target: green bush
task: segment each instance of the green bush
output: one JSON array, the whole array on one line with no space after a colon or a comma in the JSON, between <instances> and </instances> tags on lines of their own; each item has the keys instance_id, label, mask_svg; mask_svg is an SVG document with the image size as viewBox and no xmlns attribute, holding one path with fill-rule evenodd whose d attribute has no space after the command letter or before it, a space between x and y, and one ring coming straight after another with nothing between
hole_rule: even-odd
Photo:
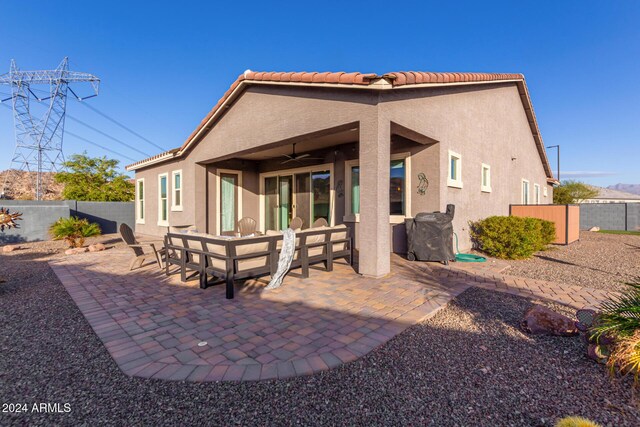
<instances>
[{"instance_id":1,"label":"green bush","mask_svg":"<svg viewBox=\"0 0 640 427\"><path fill-rule=\"evenodd\" d=\"M60 218L50 226L50 232L55 241L64 239L71 248L83 247L85 240L85 238L100 235L101 233L101 229L97 223L91 223L86 219L71 216L67 218Z\"/></svg>"},{"instance_id":2,"label":"green bush","mask_svg":"<svg viewBox=\"0 0 640 427\"><path fill-rule=\"evenodd\" d=\"M555 226L553 222L535 218L508 216L493 216L471 223L471 237L476 247L482 251L493 257L505 259L523 259L531 257L536 252L544 249L555 240Z\"/></svg>"}]
</instances>

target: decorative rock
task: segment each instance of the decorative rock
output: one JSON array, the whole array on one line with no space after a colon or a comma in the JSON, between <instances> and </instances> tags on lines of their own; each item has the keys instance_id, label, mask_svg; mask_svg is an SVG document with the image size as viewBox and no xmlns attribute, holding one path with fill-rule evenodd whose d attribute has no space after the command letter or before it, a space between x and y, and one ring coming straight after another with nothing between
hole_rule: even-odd
<instances>
[{"instance_id":1,"label":"decorative rock","mask_svg":"<svg viewBox=\"0 0 640 427\"><path fill-rule=\"evenodd\" d=\"M523 331L535 335L543 334L545 335L568 336L574 336L578 334L578 330L575 325L575 322L568 317L555 312L546 307L539 305L534 305L524 316L520 326Z\"/></svg>"},{"instance_id":2,"label":"decorative rock","mask_svg":"<svg viewBox=\"0 0 640 427\"><path fill-rule=\"evenodd\" d=\"M593 325L597 317L597 313L594 309L584 308L576 311L576 317L577 319L576 326L580 332L587 332Z\"/></svg>"},{"instance_id":3,"label":"decorative rock","mask_svg":"<svg viewBox=\"0 0 640 427\"><path fill-rule=\"evenodd\" d=\"M605 364L607 362L609 355L609 349L605 346L593 344L589 344L587 351L587 354L589 358L601 364Z\"/></svg>"},{"instance_id":4,"label":"decorative rock","mask_svg":"<svg viewBox=\"0 0 640 427\"><path fill-rule=\"evenodd\" d=\"M96 244L89 245L88 250L90 252L94 252L103 251L107 248L106 247L104 244L100 243L96 243Z\"/></svg>"},{"instance_id":5,"label":"decorative rock","mask_svg":"<svg viewBox=\"0 0 640 427\"><path fill-rule=\"evenodd\" d=\"M595 226L591 228L587 231L596 232L600 231L600 227Z\"/></svg>"},{"instance_id":6,"label":"decorative rock","mask_svg":"<svg viewBox=\"0 0 640 427\"><path fill-rule=\"evenodd\" d=\"M21 248L19 247L21 246L13 245L7 245L2 247L2 251L5 253L7 253L15 251Z\"/></svg>"}]
</instances>

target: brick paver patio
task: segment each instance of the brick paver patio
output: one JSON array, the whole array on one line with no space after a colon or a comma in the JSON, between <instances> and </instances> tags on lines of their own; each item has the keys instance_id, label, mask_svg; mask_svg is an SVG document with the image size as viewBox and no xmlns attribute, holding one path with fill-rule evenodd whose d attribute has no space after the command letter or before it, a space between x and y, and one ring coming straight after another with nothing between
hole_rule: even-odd
<instances>
[{"instance_id":1,"label":"brick paver patio","mask_svg":"<svg viewBox=\"0 0 640 427\"><path fill-rule=\"evenodd\" d=\"M310 277L302 280L294 269L286 278L282 287L271 291L264 290L268 279L250 281L236 285L236 297L232 300L225 299L223 285L202 290L197 287L197 280L182 284L176 274L168 278L153 264L131 272L127 271L131 253L120 248L103 252L75 255L51 262L52 268L121 369L128 375L164 379L201 381L274 379L314 373L357 359L422 319L432 314L465 289L465 285L443 287L429 275L427 265L396 262L393 275L381 280L370 280L357 275L349 265L336 263L332 273L312 268Z\"/></svg>"},{"instance_id":2,"label":"brick paver patio","mask_svg":"<svg viewBox=\"0 0 640 427\"><path fill-rule=\"evenodd\" d=\"M525 278L509 275L508 264L496 259L485 263L453 263L448 267L443 266L436 263L430 263L433 274L443 286L465 284L495 291L504 292L522 296L537 300L555 301L574 308L597 307L603 301L613 294L601 290L540 280Z\"/></svg>"},{"instance_id":3,"label":"brick paver patio","mask_svg":"<svg viewBox=\"0 0 640 427\"><path fill-rule=\"evenodd\" d=\"M70 256L49 263L119 367L128 375L148 378L195 381L246 381L292 377L322 371L359 358L414 324L433 314L471 285L541 299L555 300L576 307L596 304L607 295L600 291L511 277L501 273L500 265L463 265L458 263L448 267L433 263L410 263L397 256L392 257L392 274L381 280L369 280L358 275L346 264L335 264L333 273L313 268L309 278L301 279L296 269L287 276L282 287L271 291L264 290L269 278L236 284L236 298L231 300L224 299L224 286L214 286L202 291L197 286L197 280L182 284L176 275L167 278L153 263L130 273L128 269L131 253L123 249L113 249L108 251Z\"/></svg>"}]
</instances>

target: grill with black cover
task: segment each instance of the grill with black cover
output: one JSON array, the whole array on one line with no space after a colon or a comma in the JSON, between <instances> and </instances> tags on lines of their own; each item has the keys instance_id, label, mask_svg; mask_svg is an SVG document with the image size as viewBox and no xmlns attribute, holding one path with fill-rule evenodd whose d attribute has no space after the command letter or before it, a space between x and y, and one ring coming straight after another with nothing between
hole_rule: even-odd
<instances>
[{"instance_id":1,"label":"grill with black cover","mask_svg":"<svg viewBox=\"0 0 640 427\"><path fill-rule=\"evenodd\" d=\"M437 261L447 263L456 259L453 248L453 232L452 221L454 216L455 208L454 204L448 204L446 212L418 213L415 218L405 219L405 223L408 241L408 251L407 256L410 261L418 260L421 261Z\"/></svg>"}]
</instances>

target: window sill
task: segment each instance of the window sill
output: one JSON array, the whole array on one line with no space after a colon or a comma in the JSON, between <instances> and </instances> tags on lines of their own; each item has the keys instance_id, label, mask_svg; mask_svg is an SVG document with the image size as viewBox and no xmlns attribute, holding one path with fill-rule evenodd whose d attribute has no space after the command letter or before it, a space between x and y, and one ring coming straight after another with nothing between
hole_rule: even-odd
<instances>
[{"instance_id":1,"label":"window sill","mask_svg":"<svg viewBox=\"0 0 640 427\"><path fill-rule=\"evenodd\" d=\"M171 211L176 212L181 212L183 211L183 207L181 206L172 206L171 209Z\"/></svg>"},{"instance_id":2,"label":"window sill","mask_svg":"<svg viewBox=\"0 0 640 427\"><path fill-rule=\"evenodd\" d=\"M462 189L463 187L463 183L460 181L447 180L447 186L449 187Z\"/></svg>"},{"instance_id":3,"label":"window sill","mask_svg":"<svg viewBox=\"0 0 640 427\"><path fill-rule=\"evenodd\" d=\"M138 219L134 222L137 224L145 224L145 220L143 219Z\"/></svg>"},{"instance_id":4,"label":"window sill","mask_svg":"<svg viewBox=\"0 0 640 427\"><path fill-rule=\"evenodd\" d=\"M169 226L169 222L168 221L162 222L158 221L160 222L157 222L157 224L158 226L167 227Z\"/></svg>"},{"instance_id":5,"label":"window sill","mask_svg":"<svg viewBox=\"0 0 640 427\"><path fill-rule=\"evenodd\" d=\"M481 192L486 193L491 193L492 191L491 187L482 187L481 190Z\"/></svg>"}]
</instances>

